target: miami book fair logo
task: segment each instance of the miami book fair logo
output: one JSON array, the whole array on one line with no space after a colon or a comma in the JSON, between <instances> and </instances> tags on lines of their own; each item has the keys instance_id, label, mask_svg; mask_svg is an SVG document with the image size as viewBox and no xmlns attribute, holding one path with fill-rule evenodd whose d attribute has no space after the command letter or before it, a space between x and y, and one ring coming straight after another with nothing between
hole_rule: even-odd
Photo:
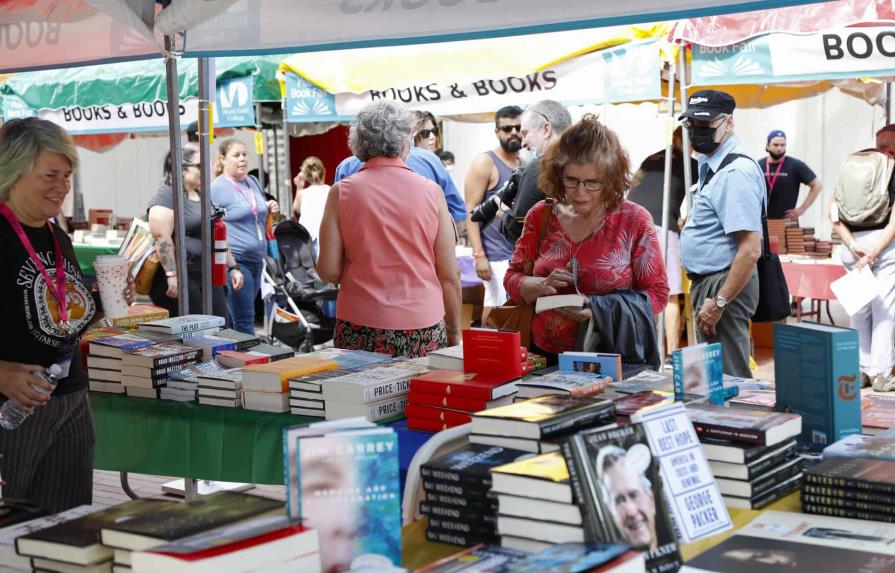
<instances>
[{"instance_id":1,"label":"miami book fair logo","mask_svg":"<svg viewBox=\"0 0 895 573\"><path fill-rule=\"evenodd\" d=\"M287 95L287 114L289 120L306 121L320 117L325 118L334 116L336 111L335 95L331 94L294 73L286 73Z\"/></svg>"},{"instance_id":2,"label":"miami book fair logo","mask_svg":"<svg viewBox=\"0 0 895 573\"><path fill-rule=\"evenodd\" d=\"M711 46L693 45L693 80L696 84L710 80L714 83L743 83L743 78L766 76L773 74L770 58L770 50L764 38L757 39L725 46Z\"/></svg>"}]
</instances>

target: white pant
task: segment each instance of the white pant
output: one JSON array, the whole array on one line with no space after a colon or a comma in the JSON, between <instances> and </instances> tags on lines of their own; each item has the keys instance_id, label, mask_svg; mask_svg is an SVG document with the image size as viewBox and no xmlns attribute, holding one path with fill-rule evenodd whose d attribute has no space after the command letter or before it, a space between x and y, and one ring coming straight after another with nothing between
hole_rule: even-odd
<instances>
[{"instance_id":1,"label":"white pant","mask_svg":"<svg viewBox=\"0 0 895 573\"><path fill-rule=\"evenodd\" d=\"M871 377L883 373L888 373L895 365L895 309L895 245L893 240L880 254L872 270L879 282L882 290L879 296L851 317L850 322L851 326L858 331L859 341L861 371ZM860 246L869 251L877 242L882 230L854 232L854 238ZM847 270L852 270L857 261L853 253L843 244L840 248L840 257Z\"/></svg>"},{"instance_id":2,"label":"white pant","mask_svg":"<svg viewBox=\"0 0 895 573\"><path fill-rule=\"evenodd\" d=\"M503 285L504 277L508 269L509 259L502 261L489 261L491 273L491 277L490 281L483 281L484 287L484 298L483 307L493 307L502 306L507 300L507 295Z\"/></svg>"}]
</instances>

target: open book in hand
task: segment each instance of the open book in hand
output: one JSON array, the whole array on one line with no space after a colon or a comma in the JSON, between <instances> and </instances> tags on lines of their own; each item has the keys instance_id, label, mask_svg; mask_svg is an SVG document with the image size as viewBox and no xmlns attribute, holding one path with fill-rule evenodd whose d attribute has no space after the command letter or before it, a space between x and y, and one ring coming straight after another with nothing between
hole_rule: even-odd
<instances>
[{"instance_id":1,"label":"open book in hand","mask_svg":"<svg viewBox=\"0 0 895 573\"><path fill-rule=\"evenodd\" d=\"M540 297L536 299L535 312L540 313L545 311L563 307L571 307L580 308L584 307L588 300L586 296L576 293L571 294L567 294L547 296Z\"/></svg>"}]
</instances>

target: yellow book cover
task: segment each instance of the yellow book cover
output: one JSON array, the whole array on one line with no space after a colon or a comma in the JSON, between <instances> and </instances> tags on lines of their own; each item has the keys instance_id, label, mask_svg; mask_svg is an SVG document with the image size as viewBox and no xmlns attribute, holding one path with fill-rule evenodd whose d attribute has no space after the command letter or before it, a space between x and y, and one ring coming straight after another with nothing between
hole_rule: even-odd
<instances>
[{"instance_id":1,"label":"yellow book cover","mask_svg":"<svg viewBox=\"0 0 895 573\"><path fill-rule=\"evenodd\" d=\"M519 475L560 483L567 481L569 477L568 469L563 455L559 452L551 452L544 454L527 458L492 468L490 472Z\"/></svg>"},{"instance_id":2,"label":"yellow book cover","mask_svg":"<svg viewBox=\"0 0 895 573\"><path fill-rule=\"evenodd\" d=\"M165 309L154 305L146 304L137 304L129 307L127 316L108 319L112 327L129 327L136 326L143 323L169 318L169 312Z\"/></svg>"},{"instance_id":3,"label":"yellow book cover","mask_svg":"<svg viewBox=\"0 0 895 573\"><path fill-rule=\"evenodd\" d=\"M249 366L242 369L243 377L243 389L256 391L283 392L288 392L288 380L295 377L311 375L321 372L338 369L338 363L332 360L316 357L299 356L268 363Z\"/></svg>"}]
</instances>

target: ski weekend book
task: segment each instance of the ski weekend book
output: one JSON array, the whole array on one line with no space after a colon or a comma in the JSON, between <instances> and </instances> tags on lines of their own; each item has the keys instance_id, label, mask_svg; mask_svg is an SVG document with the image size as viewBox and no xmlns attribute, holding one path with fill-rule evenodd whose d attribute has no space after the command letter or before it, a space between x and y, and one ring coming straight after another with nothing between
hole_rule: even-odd
<instances>
[{"instance_id":1,"label":"ski weekend book","mask_svg":"<svg viewBox=\"0 0 895 573\"><path fill-rule=\"evenodd\" d=\"M541 440L571 433L583 428L596 427L615 422L614 404L608 400L589 397L578 398L570 396L548 395L473 414L473 433L526 438Z\"/></svg>"},{"instance_id":2,"label":"ski weekend book","mask_svg":"<svg viewBox=\"0 0 895 573\"><path fill-rule=\"evenodd\" d=\"M579 432L563 443L562 450L568 465L570 479L576 500L581 507L584 518L585 540L591 542L625 543L646 554L646 571L653 573L676 570L682 564L677 542L665 502L664 488L657 459L651 453L646 433L641 423L607 430L586 430ZM628 505L635 501L637 518L631 518L618 506L623 501Z\"/></svg>"}]
</instances>

